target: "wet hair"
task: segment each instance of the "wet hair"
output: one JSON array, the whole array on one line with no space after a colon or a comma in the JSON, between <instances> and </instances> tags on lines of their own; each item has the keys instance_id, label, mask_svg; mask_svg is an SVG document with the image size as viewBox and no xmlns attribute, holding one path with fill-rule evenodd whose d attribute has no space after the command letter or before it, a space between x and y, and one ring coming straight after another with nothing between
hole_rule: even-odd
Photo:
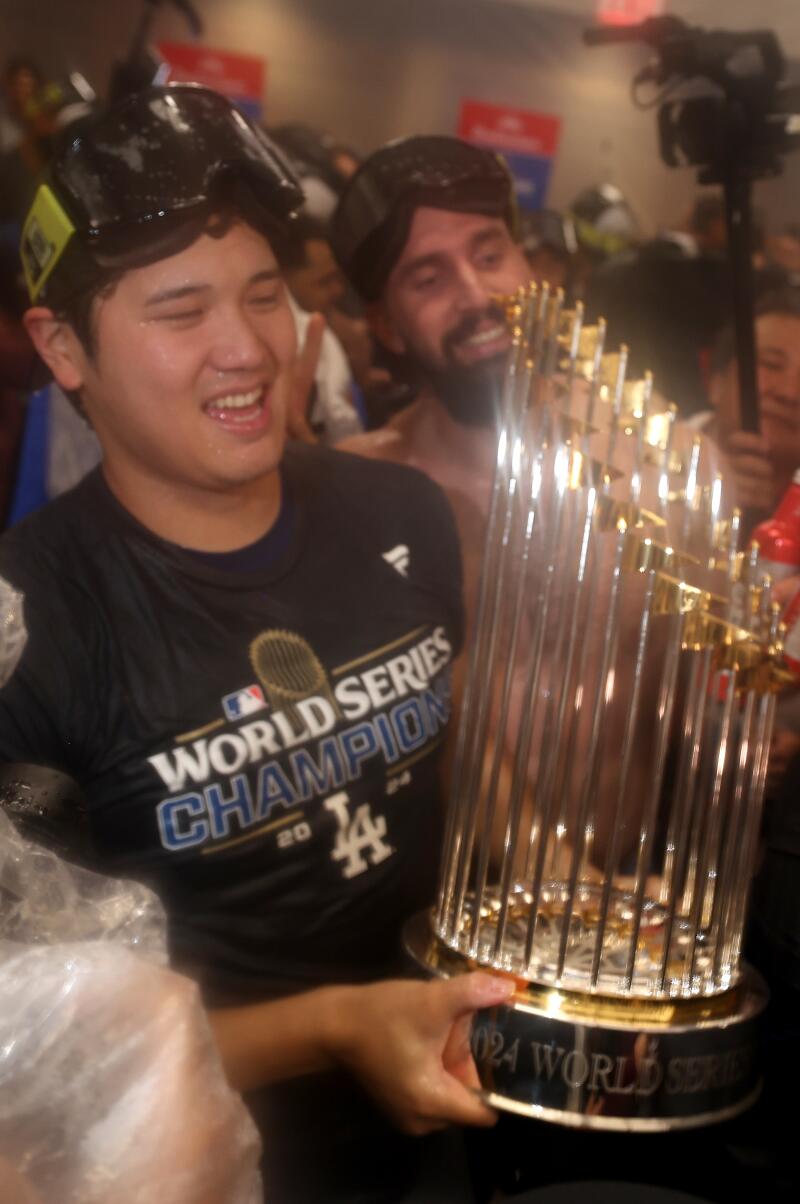
<instances>
[{"instance_id":1,"label":"wet hair","mask_svg":"<svg viewBox=\"0 0 800 1204\"><path fill-rule=\"evenodd\" d=\"M492 151L446 135L419 135L391 142L368 157L348 182L330 222L330 246L345 276L365 302L378 301L407 242L415 212L421 207L432 207L449 212L481 214L504 221L515 239L518 227L518 213L512 178L504 161Z\"/></svg>"},{"instance_id":2,"label":"wet hair","mask_svg":"<svg viewBox=\"0 0 800 1204\"><path fill-rule=\"evenodd\" d=\"M44 303L52 308L57 317L71 326L88 356L92 358L96 354L95 301L110 297L119 282L128 271L144 267L181 252L190 246L203 234L222 239L237 221L242 221L264 236L272 248L281 267L286 267L284 255L292 240L282 225L270 217L253 199L248 189L241 185L211 210L204 208L158 230L148 228L146 239L133 243L124 253L114 256L84 255L77 286Z\"/></svg>"},{"instance_id":3,"label":"wet hair","mask_svg":"<svg viewBox=\"0 0 800 1204\"><path fill-rule=\"evenodd\" d=\"M755 308L756 319L769 315L787 316L800 320L800 288L787 287L764 294L757 302ZM734 360L736 355L736 345L735 332L733 326L727 326L719 335L713 348L710 363L710 372L715 374L725 372Z\"/></svg>"}]
</instances>

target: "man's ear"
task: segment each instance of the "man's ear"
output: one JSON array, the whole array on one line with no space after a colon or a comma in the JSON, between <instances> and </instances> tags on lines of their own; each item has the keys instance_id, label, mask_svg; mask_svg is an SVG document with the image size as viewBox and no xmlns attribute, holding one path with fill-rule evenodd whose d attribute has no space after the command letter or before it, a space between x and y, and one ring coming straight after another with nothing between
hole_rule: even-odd
<instances>
[{"instance_id":1,"label":"man's ear","mask_svg":"<svg viewBox=\"0 0 800 1204\"><path fill-rule=\"evenodd\" d=\"M23 321L27 332L39 355L52 373L56 381L65 391L76 391L84 385L86 354L72 328L64 321L56 317L52 310L44 307L33 307L24 312Z\"/></svg>"},{"instance_id":2,"label":"man's ear","mask_svg":"<svg viewBox=\"0 0 800 1204\"><path fill-rule=\"evenodd\" d=\"M395 355L401 356L406 354L407 348L405 341L400 334L383 306L380 302L374 302L366 306L366 317L370 328L373 334L384 347Z\"/></svg>"}]
</instances>

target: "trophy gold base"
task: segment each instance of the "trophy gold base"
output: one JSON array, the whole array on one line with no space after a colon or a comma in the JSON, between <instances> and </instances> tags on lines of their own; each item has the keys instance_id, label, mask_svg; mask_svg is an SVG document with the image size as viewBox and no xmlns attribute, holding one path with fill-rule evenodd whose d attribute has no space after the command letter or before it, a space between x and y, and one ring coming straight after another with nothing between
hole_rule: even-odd
<instances>
[{"instance_id":1,"label":"trophy gold base","mask_svg":"<svg viewBox=\"0 0 800 1204\"><path fill-rule=\"evenodd\" d=\"M684 1000L614 997L544 987L517 979L518 987L509 1004L479 1012L472 1030L472 1049L486 1101L497 1109L577 1128L651 1133L699 1127L728 1119L749 1108L761 1089L757 1060L758 1019L767 1002L766 986L754 970L745 966L739 984L723 994ZM412 959L429 974L445 978L482 968L449 948L434 935L428 912L414 917L405 928L405 945Z\"/></svg>"}]
</instances>

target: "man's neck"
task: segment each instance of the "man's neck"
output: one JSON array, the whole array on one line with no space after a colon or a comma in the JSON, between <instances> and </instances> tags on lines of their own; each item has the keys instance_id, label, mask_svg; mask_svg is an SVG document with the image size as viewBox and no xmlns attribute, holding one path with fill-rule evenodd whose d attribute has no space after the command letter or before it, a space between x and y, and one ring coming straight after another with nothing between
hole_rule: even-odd
<instances>
[{"instance_id":1,"label":"man's neck","mask_svg":"<svg viewBox=\"0 0 800 1204\"><path fill-rule=\"evenodd\" d=\"M278 468L256 480L217 491L130 473L104 462L103 471L107 484L118 501L139 523L161 538L185 548L209 552L231 552L255 542L267 533L276 521L281 507L281 482Z\"/></svg>"},{"instance_id":2,"label":"man's neck","mask_svg":"<svg viewBox=\"0 0 800 1204\"><path fill-rule=\"evenodd\" d=\"M419 417L416 434L419 446L425 449L426 457L439 456L444 460L456 464L461 468L482 472L492 468L496 454L496 433L494 428L471 426L455 421L449 412L427 384L420 392L417 402Z\"/></svg>"}]
</instances>

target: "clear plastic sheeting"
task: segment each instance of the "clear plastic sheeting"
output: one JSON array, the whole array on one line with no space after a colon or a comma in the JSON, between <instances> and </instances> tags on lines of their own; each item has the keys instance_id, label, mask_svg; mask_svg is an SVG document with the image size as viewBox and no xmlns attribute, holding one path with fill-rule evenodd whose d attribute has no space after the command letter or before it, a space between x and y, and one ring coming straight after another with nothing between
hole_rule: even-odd
<instances>
[{"instance_id":1,"label":"clear plastic sheeting","mask_svg":"<svg viewBox=\"0 0 800 1204\"><path fill-rule=\"evenodd\" d=\"M10 821L0 813L0 1198L4 1204L180 1204L262 1204L258 1133L241 1099L228 1087L195 983L166 969L164 914L156 898L141 885L112 881L73 867L19 836Z\"/></svg>"},{"instance_id":2,"label":"clear plastic sheeting","mask_svg":"<svg viewBox=\"0 0 800 1204\"><path fill-rule=\"evenodd\" d=\"M56 943L84 941L116 942L137 950L154 962L166 964L166 919L162 906L154 893L138 883L108 878L65 862L49 850L24 838L0 808L0 961L17 952L19 943Z\"/></svg>"},{"instance_id":3,"label":"clear plastic sheeting","mask_svg":"<svg viewBox=\"0 0 800 1204\"><path fill-rule=\"evenodd\" d=\"M4 579L0 577L0 687L6 684L15 669L24 648L27 638L23 610L23 595L17 591Z\"/></svg>"}]
</instances>

